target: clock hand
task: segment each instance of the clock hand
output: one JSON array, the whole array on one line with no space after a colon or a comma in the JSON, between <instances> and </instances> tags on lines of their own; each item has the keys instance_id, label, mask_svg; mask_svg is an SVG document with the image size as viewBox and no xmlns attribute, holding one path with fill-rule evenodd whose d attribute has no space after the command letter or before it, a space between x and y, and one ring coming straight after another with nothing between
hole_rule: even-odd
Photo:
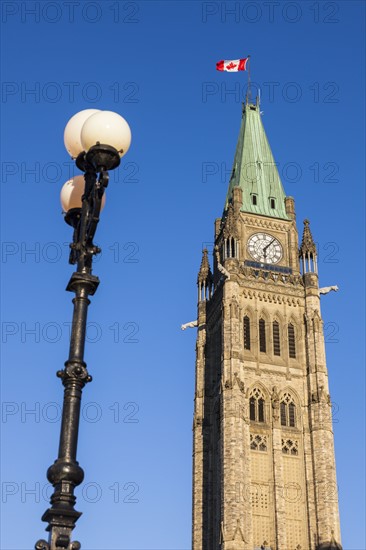
<instances>
[{"instance_id":1,"label":"clock hand","mask_svg":"<svg viewBox=\"0 0 366 550\"><path fill-rule=\"evenodd\" d=\"M273 238L273 239L267 246L263 248L263 253L265 254L267 249L268 249L271 244L275 241L275 238Z\"/></svg>"}]
</instances>

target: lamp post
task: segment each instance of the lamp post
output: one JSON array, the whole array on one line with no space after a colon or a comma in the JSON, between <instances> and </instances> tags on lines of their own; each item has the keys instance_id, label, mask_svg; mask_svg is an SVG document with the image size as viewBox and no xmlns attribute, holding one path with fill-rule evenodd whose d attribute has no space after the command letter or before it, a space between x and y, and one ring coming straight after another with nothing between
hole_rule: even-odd
<instances>
[{"instance_id":1,"label":"lamp post","mask_svg":"<svg viewBox=\"0 0 366 550\"><path fill-rule=\"evenodd\" d=\"M47 471L47 478L54 488L50 501L50 506L42 516L42 520L48 522L49 540L39 540L35 546L35 550L78 550L82 547L79 542L71 540L73 528L81 513L74 509L75 501L74 488L83 482L84 474L76 459L81 399L83 386L92 380L84 361L84 353L89 296L94 294L99 284L99 280L92 272L92 257L101 251L93 242L100 214L105 202L105 189L108 184L108 171L118 167L122 156L127 152L131 141L131 133L127 122L119 115L112 112L89 109L80 112L70 119L65 129L64 138L66 148L85 176L75 176L64 185L60 194L66 222L73 227L73 241L70 245L70 254L69 263L77 266L65 290L75 293L69 356L64 369L57 372L57 376L61 378L64 388L63 408L58 457Z\"/></svg>"}]
</instances>

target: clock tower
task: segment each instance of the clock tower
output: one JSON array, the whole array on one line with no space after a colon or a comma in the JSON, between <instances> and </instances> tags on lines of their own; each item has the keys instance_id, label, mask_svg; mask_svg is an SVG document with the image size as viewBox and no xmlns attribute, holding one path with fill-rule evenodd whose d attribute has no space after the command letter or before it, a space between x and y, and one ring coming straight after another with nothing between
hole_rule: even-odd
<instances>
[{"instance_id":1,"label":"clock tower","mask_svg":"<svg viewBox=\"0 0 366 550\"><path fill-rule=\"evenodd\" d=\"M340 550L341 546L331 407L319 295L337 287L319 288L316 250L308 219L304 223L300 246L293 198L285 194L262 123L258 100L255 105L247 101L243 108L243 115L223 217L215 220L215 241L212 272L207 250L203 251L202 263L198 275L198 305L196 359L196 377L193 431L193 550Z\"/></svg>"}]
</instances>

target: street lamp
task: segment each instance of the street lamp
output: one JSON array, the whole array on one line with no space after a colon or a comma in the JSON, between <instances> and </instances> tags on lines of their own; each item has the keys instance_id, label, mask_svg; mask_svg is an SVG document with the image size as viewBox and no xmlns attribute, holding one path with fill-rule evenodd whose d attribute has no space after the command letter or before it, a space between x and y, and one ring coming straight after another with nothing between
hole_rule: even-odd
<instances>
[{"instance_id":1,"label":"street lamp","mask_svg":"<svg viewBox=\"0 0 366 550\"><path fill-rule=\"evenodd\" d=\"M49 541L39 540L35 546L35 550L79 550L81 546L78 541L71 542L72 531L81 513L74 509L75 500L74 488L83 482L84 474L76 459L82 388L93 379L87 371L84 355L87 315L87 309L90 302L87 296L95 294L100 281L92 272L92 257L101 251L93 242L100 214L105 202L105 189L109 181L108 171L118 167L122 156L128 151L131 140L131 133L127 122L119 115L113 112L88 109L78 113L71 118L65 128L64 139L66 148L78 167L84 174L77 176L66 182L61 191L61 202L66 222L73 227L73 241L70 245L70 254L69 263L78 265L65 290L75 293L69 356L64 369L56 372L64 386L64 394L58 459L48 468L47 477L54 488L50 501L51 505L42 516L43 521L48 522Z\"/></svg>"}]
</instances>

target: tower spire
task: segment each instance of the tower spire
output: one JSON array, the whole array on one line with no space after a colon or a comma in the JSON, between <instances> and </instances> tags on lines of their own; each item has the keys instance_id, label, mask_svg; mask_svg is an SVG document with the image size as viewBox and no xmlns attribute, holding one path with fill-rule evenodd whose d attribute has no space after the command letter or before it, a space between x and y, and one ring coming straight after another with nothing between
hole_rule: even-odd
<instances>
[{"instance_id":1,"label":"tower spire","mask_svg":"<svg viewBox=\"0 0 366 550\"><path fill-rule=\"evenodd\" d=\"M240 186L243 191L242 211L262 215L289 220L285 207L285 193L269 143L261 119L259 98L254 104L247 95L243 110L242 119L228 191L225 206L225 210L232 199L232 194L234 186Z\"/></svg>"}]
</instances>

